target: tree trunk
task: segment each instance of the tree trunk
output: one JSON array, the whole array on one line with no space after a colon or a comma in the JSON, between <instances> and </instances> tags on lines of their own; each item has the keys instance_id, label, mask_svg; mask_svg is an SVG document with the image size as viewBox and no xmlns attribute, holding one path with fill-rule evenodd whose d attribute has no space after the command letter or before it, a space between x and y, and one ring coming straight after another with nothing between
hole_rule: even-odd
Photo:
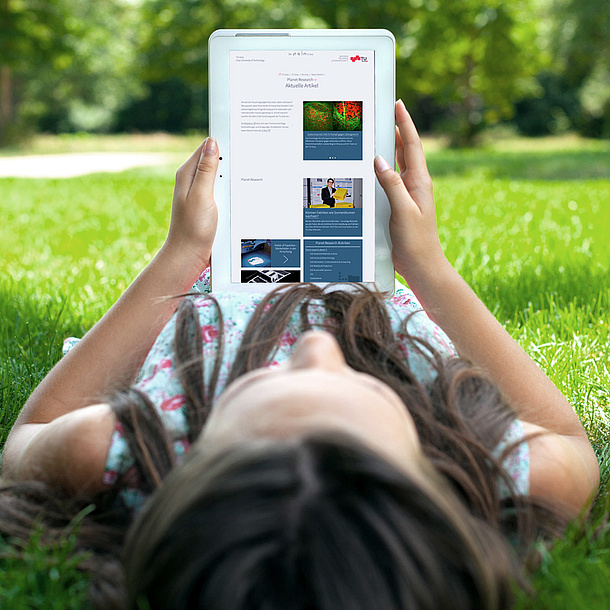
<instances>
[{"instance_id":1,"label":"tree trunk","mask_svg":"<svg viewBox=\"0 0 610 610\"><path fill-rule=\"evenodd\" d=\"M459 80L463 93L462 98L456 106L456 124L451 132L450 147L457 148L471 147L475 145L477 136L480 132L482 127L481 106L481 100L479 95L472 89L471 78L475 68L475 63L470 55L466 57L464 74Z\"/></svg>"},{"instance_id":2,"label":"tree trunk","mask_svg":"<svg viewBox=\"0 0 610 610\"><path fill-rule=\"evenodd\" d=\"M0 147L4 144L7 128L12 120L14 111L12 79L12 72L9 65L2 64L0 67ZM0 0L0 13L4 13L5 16L8 17L10 5L10 0Z\"/></svg>"},{"instance_id":3,"label":"tree trunk","mask_svg":"<svg viewBox=\"0 0 610 610\"><path fill-rule=\"evenodd\" d=\"M6 130L13 118L13 102L12 79L12 75L11 68L7 65L0 66L0 147L4 144Z\"/></svg>"}]
</instances>

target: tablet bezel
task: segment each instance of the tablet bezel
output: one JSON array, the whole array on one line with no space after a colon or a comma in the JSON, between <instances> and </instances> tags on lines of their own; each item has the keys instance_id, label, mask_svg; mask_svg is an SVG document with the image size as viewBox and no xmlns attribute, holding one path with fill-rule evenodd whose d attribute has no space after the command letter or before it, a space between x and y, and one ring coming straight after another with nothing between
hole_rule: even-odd
<instances>
[{"instance_id":1,"label":"tablet bezel","mask_svg":"<svg viewBox=\"0 0 610 610\"><path fill-rule=\"evenodd\" d=\"M329 50L344 51L369 49L375 51L375 155L380 154L389 161L394 158L395 139L394 118L395 84L395 40L391 32L382 29L360 30L217 30L210 36L208 81L209 97L209 134L218 141L221 158L214 191L219 212L217 232L212 251L211 278L212 291L226 291L262 293L284 284L270 283L231 283L230 214L230 134L229 85L230 51L249 50ZM361 283L386 292L394 292L394 270L391 258L391 242L389 236L389 204L383 190L376 180L375 190L375 281Z\"/></svg>"}]
</instances>

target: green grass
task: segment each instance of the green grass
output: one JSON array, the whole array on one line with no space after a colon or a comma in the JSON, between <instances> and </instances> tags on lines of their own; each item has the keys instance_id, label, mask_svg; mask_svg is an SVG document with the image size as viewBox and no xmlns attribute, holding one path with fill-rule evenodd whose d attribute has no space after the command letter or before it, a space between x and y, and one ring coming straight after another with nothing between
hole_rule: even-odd
<instances>
[{"instance_id":1,"label":"green grass","mask_svg":"<svg viewBox=\"0 0 610 610\"><path fill-rule=\"evenodd\" d=\"M81 610L87 606L87 594L88 580L77 570L80 562L87 559L89 554L76 551L76 529L80 520L78 516L73 525L69 526L58 540L51 544L42 545L43 533L41 527L36 527L27 543L19 541L8 548L2 560L3 585L0 589L0 607L18 610L45 608L45 610Z\"/></svg>"},{"instance_id":2,"label":"green grass","mask_svg":"<svg viewBox=\"0 0 610 610\"><path fill-rule=\"evenodd\" d=\"M607 246L610 223L610 143L569 139L504 140L477 150L446 151L434 141L426 141L430 170L434 178L440 236L450 260L498 318L572 402L589 432L603 467L603 491L586 525L576 526L547 553L534 579L538 597L520 599L520 608L606 608L609 574L610 532L603 518L608 513L610 468L610 251ZM0 213L4 221L0 227L0 445L28 394L60 356L63 337L82 334L107 309L162 244L168 223L175 166L61 180L0 179ZM72 138L40 140L27 152L130 149L129 139ZM2 567L30 591L11 607L27 607L31 596L50 591L55 570L40 579L26 579L23 574L31 564L5 560ZM187 156L201 137L173 138L166 149ZM29 550L30 561L51 562L61 551ZM54 593L54 603L69 605L80 593L71 580L74 594ZM130 150L144 150L143 140L135 140ZM73 566L63 565L68 579L75 575Z\"/></svg>"}]
</instances>

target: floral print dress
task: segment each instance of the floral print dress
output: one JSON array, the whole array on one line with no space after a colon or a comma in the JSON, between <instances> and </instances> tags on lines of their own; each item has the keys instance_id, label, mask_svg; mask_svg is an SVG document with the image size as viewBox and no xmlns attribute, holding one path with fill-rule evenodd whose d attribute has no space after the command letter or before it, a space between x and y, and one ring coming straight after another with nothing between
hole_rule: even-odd
<instances>
[{"instance_id":1,"label":"floral print dress","mask_svg":"<svg viewBox=\"0 0 610 610\"><path fill-rule=\"evenodd\" d=\"M175 373L173 347L176 319L175 315L159 334L136 379L135 387L146 394L158 411L172 441L179 462L189 450L184 391ZM443 357L453 357L457 354L447 335L430 320L411 291L397 281L394 296L385 302L395 334L399 340L403 337L403 321L408 317L407 330L410 334L423 339ZM215 398L221 394L225 387L248 321L264 295L226 293L214 295L222 311L224 339L224 351ZM121 492L124 504L137 511L148 496L137 486L134 462L120 424L116 425L112 438L103 482L110 487L121 477L134 483ZM216 354L217 338L220 332L218 312L214 304L206 295L209 291L209 269L206 269L193 288L193 301L199 315L203 349L204 373L207 383ZM526 442L522 442L504 459L503 464L513 481L518 493L527 494L529 485L529 450ZM405 339L401 343L405 360L419 381L425 384L433 380L434 372L428 360ZM300 315L295 312L289 322L269 366L275 366L287 360L300 334ZM499 457L507 446L524 437L523 425L518 420L511 425L495 453ZM308 309L308 317L312 327L324 329L327 318L323 305L312 302ZM64 342L64 352L71 348L76 340L71 338ZM501 481L501 494L507 494L506 486Z\"/></svg>"}]
</instances>

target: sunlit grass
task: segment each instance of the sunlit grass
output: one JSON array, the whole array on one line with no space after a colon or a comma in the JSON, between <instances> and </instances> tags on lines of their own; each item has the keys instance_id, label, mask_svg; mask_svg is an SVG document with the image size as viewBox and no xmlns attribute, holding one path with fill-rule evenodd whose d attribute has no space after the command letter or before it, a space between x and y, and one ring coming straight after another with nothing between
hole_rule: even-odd
<instances>
[{"instance_id":1,"label":"sunlit grass","mask_svg":"<svg viewBox=\"0 0 610 610\"><path fill-rule=\"evenodd\" d=\"M426 142L437 202L439 233L449 259L504 325L571 401L584 423L602 463L604 490L587 527L575 527L546 557L534 580L539 593L536 600L523 600L522 607L549 608L606 608L610 534L602 519L608 504L610 413L610 250L607 245L610 226L610 142L563 140L500 140L477 150L453 151ZM71 335L81 336L109 307L154 254L165 238L170 210L174 172L177 165L61 180L0 179L0 312L0 445L29 393L60 356L62 338ZM199 134L153 148L150 140L70 138L42 140L46 152L108 150L171 150L184 159L202 138Z\"/></svg>"}]
</instances>

